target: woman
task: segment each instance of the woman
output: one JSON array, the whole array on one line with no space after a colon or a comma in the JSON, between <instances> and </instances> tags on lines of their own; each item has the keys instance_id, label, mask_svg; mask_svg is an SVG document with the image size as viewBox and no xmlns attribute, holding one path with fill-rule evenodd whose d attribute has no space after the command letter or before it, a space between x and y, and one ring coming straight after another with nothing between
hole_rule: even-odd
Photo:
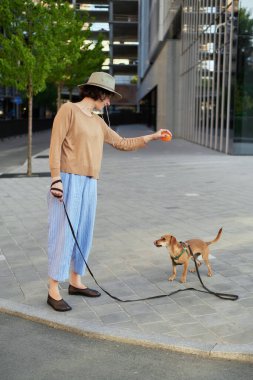
<instances>
[{"instance_id":1,"label":"woman","mask_svg":"<svg viewBox=\"0 0 253 380\"><path fill-rule=\"evenodd\" d=\"M49 272L49 289L47 302L55 311L67 311L72 309L62 298L59 291L59 281L65 281L69 276L69 294L91 297L100 297L100 292L88 288L82 283L81 278L85 269L85 264L81 255L77 248L67 221L63 206L61 202L64 201L80 247L86 261L90 252L95 218L97 195L97 182L100 170L104 143L110 144L116 149L129 151L144 147L149 141L160 139L163 129L153 134L135 138L122 138L108 126L101 117L93 113L95 109L100 111L106 106L110 106L110 99L112 95L122 96L115 91L115 79L109 74L102 72L95 72L90 77L87 83L81 85L83 99L77 103L66 102L60 109L55 117L51 137L49 158L52 181L48 199L49 211L49 233L48 246Z\"/></svg>"}]
</instances>

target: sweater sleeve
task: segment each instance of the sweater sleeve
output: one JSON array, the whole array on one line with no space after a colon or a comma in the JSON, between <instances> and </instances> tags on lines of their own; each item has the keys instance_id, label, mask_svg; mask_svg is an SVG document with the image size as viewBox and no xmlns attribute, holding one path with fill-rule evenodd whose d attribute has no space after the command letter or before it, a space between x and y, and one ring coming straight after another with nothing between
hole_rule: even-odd
<instances>
[{"instance_id":1,"label":"sweater sleeve","mask_svg":"<svg viewBox=\"0 0 253 380\"><path fill-rule=\"evenodd\" d=\"M60 171L61 155L62 145L65 138L69 129L71 120L71 109L66 102L60 109L57 113L54 120L53 125L50 144L49 157L49 162L51 174L51 177L55 177L60 176Z\"/></svg>"},{"instance_id":2,"label":"sweater sleeve","mask_svg":"<svg viewBox=\"0 0 253 380\"><path fill-rule=\"evenodd\" d=\"M122 137L105 124L104 128L105 130L105 142L111 145L115 148L119 150L126 151L133 151L146 146L146 142L144 141L144 137L126 138Z\"/></svg>"}]
</instances>

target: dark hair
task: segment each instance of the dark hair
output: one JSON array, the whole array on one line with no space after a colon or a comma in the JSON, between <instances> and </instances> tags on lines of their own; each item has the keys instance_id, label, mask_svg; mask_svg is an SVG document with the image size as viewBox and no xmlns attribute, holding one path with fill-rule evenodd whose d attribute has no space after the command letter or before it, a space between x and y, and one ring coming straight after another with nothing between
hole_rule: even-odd
<instances>
[{"instance_id":1,"label":"dark hair","mask_svg":"<svg viewBox=\"0 0 253 380\"><path fill-rule=\"evenodd\" d=\"M80 86L80 95L82 99L85 97L89 97L95 100L104 100L106 96L113 96L114 94L114 93L100 87L91 85Z\"/></svg>"}]
</instances>

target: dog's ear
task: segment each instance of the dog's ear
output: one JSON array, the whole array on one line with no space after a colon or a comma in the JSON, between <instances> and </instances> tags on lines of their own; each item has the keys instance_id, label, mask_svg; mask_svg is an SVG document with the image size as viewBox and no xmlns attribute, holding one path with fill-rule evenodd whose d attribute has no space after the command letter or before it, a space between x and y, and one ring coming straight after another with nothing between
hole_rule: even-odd
<instances>
[{"instance_id":1,"label":"dog's ear","mask_svg":"<svg viewBox=\"0 0 253 380\"><path fill-rule=\"evenodd\" d=\"M177 241L175 237L173 236L171 236L170 243L170 245L173 247L176 243L177 245Z\"/></svg>"},{"instance_id":2,"label":"dog's ear","mask_svg":"<svg viewBox=\"0 0 253 380\"><path fill-rule=\"evenodd\" d=\"M173 236L171 236L170 245L171 250L173 253L174 255L174 252L178 244L177 239Z\"/></svg>"}]
</instances>

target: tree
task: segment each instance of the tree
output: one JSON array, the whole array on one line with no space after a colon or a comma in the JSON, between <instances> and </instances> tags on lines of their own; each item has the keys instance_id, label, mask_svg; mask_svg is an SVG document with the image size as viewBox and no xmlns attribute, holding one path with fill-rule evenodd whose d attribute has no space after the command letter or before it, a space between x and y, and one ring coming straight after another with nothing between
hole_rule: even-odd
<instances>
[{"instance_id":1,"label":"tree","mask_svg":"<svg viewBox=\"0 0 253 380\"><path fill-rule=\"evenodd\" d=\"M237 55L238 59L237 68L237 80L235 88L235 108L236 114L241 116L242 114L246 115L251 116L253 115L253 87L252 83L253 75L253 66L252 62L253 50L252 42L253 34L253 19L250 12L245 8L241 7L239 10L238 25L238 48Z\"/></svg>"},{"instance_id":2,"label":"tree","mask_svg":"<svg viewBox=\"0 0 253 380\"><path fill-rule=\"evenodd\" d=\"M55 84L53 83L47 83L47 86L45 90L41 92L34 96L34 100L33 102L34 108L38 108L41 112L41 116L39 116L43 118L45 116L45 112L46 110L50 112L51 113L55 114L56 110L57 89Z\"/></svg>"},{"instance_id":3,"label":"tree","mask_svg":"<svg viewBox=\"0 0 253 380\"><path fill-rule=\"evenodd\" d=\"M65 67L69 65L79 57L79 52L85 33L81 31L83 24L81 20L67 2L59 0L36 0L1 0L0 5L0 29L2 32L0 35L0 83L14 87L25 92L28 99L28 147L27 174L29 177L32 173L32 164L31 160L32 152L32 119L33 97L36 94L44 90L46 86L46 81L54 68L59 67L59 72L63 72Z\"/></svg>"},{"instance_id":4,"label":"tree","mask_svg":"<svg viewBox=\"0 0 253 380\"><path fill-rule=\"evenodd\" d=\"M239 10L239 21L238 34L241 40L241 46L245 49L252 49L252 45L253 25L253 19L251 15L250 11L247 10L247 8L241 7Z\"/></svg>"},{"instance_id":5,"label":"tree","mask_svg":"<svg viewBox=\"0 0 253 380\"><path fill-rule=\"evenodd\" d=\"M99 35L96 43L91 42L83 46L80 51L80 55L78 60L74 64L70 65L66 68L66 75L65 79L64 84L69 90L70 96L70 101L71 99L73 90L76 86L78 84L84 83L88 78L92 72L101 70L102 65L104 61L107 56L102 50L103 46L102 43L103 39L103 35Z\"/></svg>"},{"instance_id":6,"label":"tree","mask_svg":"<svg viewBox=\"0 0 253 380\"><path fill-rule=\"evenodd\" d=\"M45 86L45 81L49 73L53 58L52 51L54 47L53 41L53 37L50 33L51 21L48 15L48 8L40 4L36 4L31 0L24 1L20 0L2 0L0 4L0 24L3 32L0 37L0 80L2 84L12 86L22 91L24 91L28 99L28 161L27 174L31 176L32 132L32 107L33 95L42 90Z\"/></svg>"},{"instance_id":7,"label":"tree","mask_svg":"<svg viewBox=\"0 0 253 380\"><path fill-rule=\"evenodd\" d=\"M73 67L80 58L82 53L81 49L83 48L85 40L90 36L90 25L88 22L88 14L85 12L76 12L70 8L69 4L58 0L54 2L56 5L53 11L54 15L53 16L55 21L52 27L55 40L57 41L58 48L56 52L56 60L52 67L49 78L49 82L55 83L57 87L57 110L60 106L61 91L65 82L69 77L69 68ZM59 9L62 11L59 19Z\"/></svg>"}]
</instances>

